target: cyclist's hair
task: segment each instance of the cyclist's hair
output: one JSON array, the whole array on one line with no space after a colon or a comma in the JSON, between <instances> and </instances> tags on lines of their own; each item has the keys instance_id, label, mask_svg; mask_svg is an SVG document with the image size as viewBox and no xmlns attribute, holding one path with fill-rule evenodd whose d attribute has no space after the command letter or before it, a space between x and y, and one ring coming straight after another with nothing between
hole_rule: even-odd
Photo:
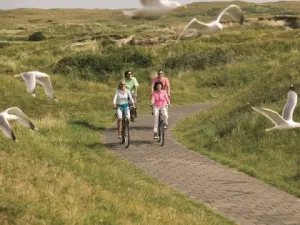
<instances>
[{"instance_id":1,"label":"cyclist's hair","mask_svg":"<svg viewBox=\"0 0 300 225\"><path fill-rule=\"evenodd\" d=\"M124 76L127 76L129 72L130 74L131 70L128 70L124 72Z\"/></svg>"},{"instance_id":2,"label":"cyclist's hair","mask_svg":"<svg viewBox=\"0 0 300 225\"><path fill-rule=\"evenodd\" d=\"M161 69L156 72L158 73L162 72L163 74L163 71Z\"/></svg>"},{"instance_id":3,"label":"cyclist's hair","mask_svg":"<svg viewBox=\"0 0 300 225\"><path fill-rule=\"evenodd\" d=\"M157 91L157 89L158 91L157 86L160 85L163 87L163 83L160 81L156 81L158 82L155 82L154 86L154 90Z\"/></svg>"},{"instance_id":4,"label":"cyclist's hair","mask_svg":"<svg viewBox=\"0 0 300 225\"><path fill-rule=\"evenodd\" d=\"M118 88L120 89L121 88L121 84L124 83L126 84L126 81L123 79L121 79L118 84Z\"/></svg>"}]
</instances>

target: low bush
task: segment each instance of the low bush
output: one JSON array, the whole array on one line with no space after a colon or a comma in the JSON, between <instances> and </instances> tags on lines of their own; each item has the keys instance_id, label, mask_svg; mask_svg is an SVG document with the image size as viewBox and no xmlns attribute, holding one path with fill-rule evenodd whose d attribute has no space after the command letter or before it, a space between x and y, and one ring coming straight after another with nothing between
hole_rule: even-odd
<instances>
[{"instance_id":1,"label":"low bush","mask_svg":"<svg viewBox=\"0 0 300 225\"><path fill-rule=\"evenodd\" d=\"M135 67L140 68L147 68L153 65L153 56L141 48L130 46L125 46L120 48L113 45L109 45L102 53L84 53L66 57L59 60L54 69L54 72L58 72L63 74L67 74L74 73L81 79L92 80L105 81L110 75L108 74L114 74L119 73L122 69Z\"/></svg>"},{"instance_id":2,"label":"low bush","mask_svg":"<svg viewBox=\"0 0 300 225\"><path fill-rule=\"evenodd\" d=\"M42 32L35 32L31 34L28 39L30 41L41 41L46 39L46 38L43 34Z\"/></svg>"},{"instance_id":3,"label":"low bush","mask_svg":"<svg viewBox=\"0 0 300 225\"><path fill-rule=\"evenodd\" d=\"M231 62L233 58L233 51L229 51L226 49L219 47L209 51L195 52L185 52L181 54L177 54L173 56L169 57L165 59L164 64L166 68L175 69L186 69L199 70L203 70L209 67L212 67L226 64Z\"/></svg>"}]
</instances>

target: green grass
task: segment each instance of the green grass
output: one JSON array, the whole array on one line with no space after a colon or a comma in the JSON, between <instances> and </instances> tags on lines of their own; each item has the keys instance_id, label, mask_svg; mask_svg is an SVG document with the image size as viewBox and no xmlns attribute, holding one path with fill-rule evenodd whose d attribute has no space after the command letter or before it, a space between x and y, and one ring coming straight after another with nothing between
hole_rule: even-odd
<instances>
[{"instance_id":1,"label":"green grass","mask_svg":"<svg viewBox=\"0 0 300 225\"><path fill-rule=\"evenodd\" d=\"M101 132L112 123L112 99L117 83L123 76L124 69L132 69L141 84L139 95L139 112L149 112L149 79L159 69L163 69L170 78L172 87L172 105L179 105L198 102L216 101L215 107L184 120L176 126L175 134L184 144L213 158L266 181L299 196L299 177L296 170L297 146L297 131L265 133L264 129L271 125L266 119L251 110L250 106L267 106L280 111L283 105L290 77L298 87L299 53L298 30L291 30L256 21L256 17L286 13L297 16L300 12L299 2L284 2L257 5L239 2L248 18L254 19L243 26L234 25L215 35L181 40L178 44L174 42L185 23L195 16L209 22L228 2L192 3L186 11L178 10L158 19L131 19L123 16L121 10L90 10L78 9L70 10L54 9L50 10L32 9L2 10L0 17L0 76L1 110L18 105L33 121L39 130L35 132L28 130L16 123L11 123L19 142L14 143L2 134L0 144L1 151L0 178L0 224L199 224L235 224L203 205L166 186L108 152L101 140ZM59 102L54 102L47 98L41 87L37 86L37 98L32 98L26 91L24 81L10 76L29 70L40 70L51 75L54 89ZM115 39L129 36L134 35L137 40L158 43L151 45L118 47ZM47 39L37 42L29 42L28 37L35 32L42 32ZM192 54L199 59L193 61L193 66L187 66ZM224 53L222 63L218 62L219 56ZM296 108L295 121L300 117ZM87 60L82 64L81 59Z\"/></svg>"}]
</instances>

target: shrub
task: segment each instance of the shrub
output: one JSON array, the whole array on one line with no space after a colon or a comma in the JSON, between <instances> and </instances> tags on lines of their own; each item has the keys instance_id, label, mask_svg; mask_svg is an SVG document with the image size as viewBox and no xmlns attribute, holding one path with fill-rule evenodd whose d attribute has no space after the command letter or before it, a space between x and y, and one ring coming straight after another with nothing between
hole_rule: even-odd
<instances>
[{"instance_id":1,"label":"shrub","mask_svg":"<svg viewBox=\"0 0 300 225\"><path fill-rule=\"evenodd\" d=\"M299 29L300 27L300 19L296 18L295 19L291 19L286 22L287 26L293 29Z\"/></svg>"},{"instance_id":2,"label":"shrub","mask_svg":"<svg viewBox=\"0 0 300 225\"><path fill-rule=\"evenodd\" d=\"M218 65L223 65L232 61L233 57L233 51L227 51L229 50L222 48L218 47L210 51L200 52L184 52L184 53L166 58L164 62L166 68L175 69L184 69L203 70L209 67L220 66Z\"/></svg>"},{"instance_id":3,"label":"shrub","mask_svg":"<svg viewBox=\"0 0 300 225\"><path fill-rule=\"evenodd\" d=\"M109 74L114 73L119 73L122 69L134 67L145 68L149 67L153 65L153 59L152 55L146 52L140 48L130 46L120 47L122 48L111 46L104 51L104 54L94 53L85 53L79 54L72 56L68 56L59 60L54 69L54 72L58 72L64 74L76 73L78 77L82 79L104 81L108 78Z\"/></svg>"},{"instance_id":4,"label":"shrub","mask_svg":"<svg viewBox=\"0 0 300 225\"><path fill-rule=\"evenodd\" d=\"M10 44L5 42L1 42L3 43L0 43L0 49L5 48L9 46L10 46Z\"/></svg>"},{"instance_id":5,"label":"shrub","mask_svg":"<svg viewBox=\"0 0 300 225\"><path fill-rule=\"evenodd\" d=\"M116 42L114 40L110 39L104 39L103 41L102 39L101 45L104 47L111 45L116 45Z\"/></svg>"},{"instance_id":6,"label":"shrub","mask_svg":"<svg viewBox=\"0 0 300 225\"><path fill-rule=\"evenodd\" d=\"M43 34L42 32L35 32L31 34L28 39L30 41L38 41L45 40L46 38Z\"/></svg>"}]
</instances>

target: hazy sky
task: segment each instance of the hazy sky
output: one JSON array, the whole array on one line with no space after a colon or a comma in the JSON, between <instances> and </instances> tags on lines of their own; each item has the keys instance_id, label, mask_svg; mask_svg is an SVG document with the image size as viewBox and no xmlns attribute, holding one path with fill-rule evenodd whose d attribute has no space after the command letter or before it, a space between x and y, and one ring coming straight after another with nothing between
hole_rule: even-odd
<instances>
[{"instance_id":1,"label":"hazy sky","mask_svg":"<svg viewBox=\"0 0 300 225\"><path fill-rule=\"evenodd\" d=\"M0 9L26 8L109 8L113 9L120 8L136 8L140 7L139 0L0 0ZM183 4L194 2L199 0L176 0ZM277 0L253 0L253 2L260 2L275 1ZM201 0L204 1L211 1L209 0ZM252 0L247 0L250 1Z\"/></svg>"}]
</instances>

